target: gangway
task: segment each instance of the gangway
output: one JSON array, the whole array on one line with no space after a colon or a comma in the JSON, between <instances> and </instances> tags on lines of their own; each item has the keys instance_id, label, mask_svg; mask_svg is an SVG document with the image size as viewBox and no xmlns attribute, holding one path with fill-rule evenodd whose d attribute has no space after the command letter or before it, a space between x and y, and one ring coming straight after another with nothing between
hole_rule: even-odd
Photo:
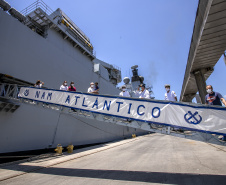
<instances>
[{"instance_id":1,"label":"gangway","mask_svg":"<svg viewBox=\"0 0 226 185\"><path fill-rule=\"evenodd\" d=\"M72 92L49 89L43 89L31 87L22 87L10 84L0 84L0 103L10 102L10 103L18 108L23 104L30 104L42 108L55 110L78 118L78 116L105 122L144 130L184 138L206 142L226 146L226 142L221 140L219 138L226 135L226 111L225 107L220 107L194 104L190 103L178 103L167 101L120 97L108 95L99 95L77 92ZM16 109L10 112L13 113Z\"/></svg>"}]
</instances>

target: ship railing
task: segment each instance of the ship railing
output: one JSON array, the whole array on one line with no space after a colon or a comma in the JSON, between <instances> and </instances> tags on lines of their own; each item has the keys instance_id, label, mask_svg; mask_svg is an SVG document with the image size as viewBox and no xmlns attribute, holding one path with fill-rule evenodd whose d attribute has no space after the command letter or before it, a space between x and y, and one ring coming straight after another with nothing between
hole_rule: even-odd
<instances>
[{"instance_id":1,"label":"ship railing","mask_svg":"<svg viewBox=\"0 0 226 185\"><path fill-rule=\"evenodd\" d=\"M0 83L0 97L3 97L9 99L18 99L18 94L21 86L20 86L16 84Z\"/></svg>"},{"instance_id":2,"label":"ship railing","mask_svg":"<svg viewBox=\"0 0 226 185\"><path fill-rule=\"evenodd\" d=\"M54 11L47 5L41 0L38 0L36 1L21 11L21 12L23 15L27 15L33 11L39 8L40 8L48 15L52 14Z\"/></svg>"},{"instance_id":3,"label":"ship railing","mask_svg":"<svg viewBox=\"0 0 226 185\"><path fill-rule=\"evenodd\" d=\"M20 106L19 100L18 98L19 88L21 87L16 84L0 83L0 111L14 113Z\"/></svg>"},{"instance_id":4,"label":"ship railing","mask_svg":"<svg viewBox=\"0 0 226 185\"><path fill-rule=\"evenodd\" d=\"M47 30L48 26L44 28L43 24L44 22L44 25L49 25L51 28L52 26L57 29L56 30L64 33L64 39L69 38L73 43L73 47L80 47L82 50L83 55L84 53L88 54L88 56L92 58L92 61L96 56L96 54L94 53L92 45L89 40L85 35L76 25L73 21L68 22L68 20L64 19L63 19L65 23L64 24L68 27L66 30L61 27L60 28L58 24L60 20L61 23L62 16L65 16L54 11L46 4L41 0L37 0L29 6L21 11L20 13L28 17L25 24L33 30L45 38L47 37ZM58 17L60 19L55 19ZM34 16L33 14L32 12L34 12ZM36 17L38 17L37 21ZM75 29L72 28L74 27ZM77 30L79 31L74 31Z\"/></svg>"}]
</instances>

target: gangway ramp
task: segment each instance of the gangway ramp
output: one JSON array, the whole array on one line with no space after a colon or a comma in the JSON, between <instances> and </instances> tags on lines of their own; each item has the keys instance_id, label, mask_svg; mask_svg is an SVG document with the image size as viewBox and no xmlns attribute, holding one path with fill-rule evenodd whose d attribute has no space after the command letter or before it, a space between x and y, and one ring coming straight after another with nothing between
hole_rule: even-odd
<instances>
[{"instance_id":1,"label":"gangway ramp","mask_svg":"<svg viewBox=\"0 0 226 185\"><path fill-rule=\"evenodd\" d=\"M222 141L218 138L226 135L226 111L225 107L221 107L202 105L187 103L174 102L122 97L106 95L99 95L77 92L72 92L49 89L42 89L31 87L21 87L18 96L21 102L40 106L40 103L43 108L53 109L59 111L63 114L69 114L72 116L79 116L129 127L142 129L147 131L160 133L180 137L213 143L226 146L226 141Z\"/></svg>"},{"instance_id":2,"label":"gangway ramp","mask_svg":"<svg viewBox=\"0 0 226 185\"><path fill-rule=\"evenodd\" d=\"M77 120L79 117L83 117L100 121L103 121L107 123L116 124L128 127L146 130L147 131L170 135L190 139L213 143L225 146L226 142L221 140L222 137L226 135L226 111L225 107L221 107L202 105L187 103L163 101L121 97L106 95L99 95L77 92L62 91L51 89L42 89L31 87L22 87L10 84L1 84L0 98L1 108L7 102L11 105L9 106L15 108L11 110L2 108L1 111L8 111L13 114L13 112L25 103L42 108L55 110L60 112L60 114L68 114Z\"/></svg>"}]
</instances>

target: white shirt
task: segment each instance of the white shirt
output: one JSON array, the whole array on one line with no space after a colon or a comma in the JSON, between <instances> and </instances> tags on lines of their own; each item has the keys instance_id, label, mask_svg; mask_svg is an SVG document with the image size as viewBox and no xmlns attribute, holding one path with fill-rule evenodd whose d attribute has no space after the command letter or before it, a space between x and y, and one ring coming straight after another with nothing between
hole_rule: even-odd
<instances>
[{"instance_id":1,"label":"white shirt","mask_svg":"<svg viewBox=\"0 0 226 185\"><path fill-rule=\"evenodd\" d=\"M93 86L93 88L91 87L89 87L87 92L89 93L93 93L91 92L95 91Z\"/></svg>"},{"instance_id":2,"label":"white shirt","mask_svg":"<svg viewBox=\"0 0 226 185\"><path fill-rule=\"evenodd\" d=\"M150 99L150 95L148 90L146 88L143 92L141 91L136 91L135 94L137 96L139 96L139 98L143 98Z\"/></svg>"},{"instance_id":3,"label":"white shirt","mask_svg":"<svg viewBox=\"0 0 226 185\"><path fill-rule=\"evenodd\" d=\"M119 93L119 96L130 97L130 95L128 91L123 91Z\"/></svg>"},{"instance_id":4,"label":"white shirt","mask_svg":"<svg viewBox=\"0 0 226 185\"><path fill-rule=\"evenodd\" d=\"M35 87L40 88L42 88L42 84L38 84L40 85L35 85Z\"/></svg>"},{"instance_id":5,"label":"white shirt","mask_svg":"<svg viewBox=\"0 0 226 185\"><path fill-rule=\"evenodd\" d=\"M165 100L172 101L176 101L175 97L177 97L177 96L174 91L170 91L167 93L165 93Z\"/></svg>"},{"instance_id":6,"label":"white shirt","mask_svg":"<svg viewBox=\"0 0 226 185\"><path fill-rule=\"evenodd\" d=\"M68 86L61 85L60 87L60 91L61 90L67 91L68 90Z\"/></svg>"}]
</instances>

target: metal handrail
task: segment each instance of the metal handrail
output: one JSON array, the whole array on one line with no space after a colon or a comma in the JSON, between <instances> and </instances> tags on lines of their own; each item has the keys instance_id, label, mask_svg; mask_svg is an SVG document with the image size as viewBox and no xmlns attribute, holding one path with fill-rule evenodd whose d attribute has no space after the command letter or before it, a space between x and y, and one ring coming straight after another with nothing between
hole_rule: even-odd
<instances>
[{"instance_id":1,"label":"metal handrail","mask_svg":"<svg viewBox=\"0 0 226 185\"><path fill-rule=\"evenodd\" d=\"M40 8L48 15L52 14L53 13L55 12L47 5L41 0L38 0L36 1L21 11L21 12L23 15L27 15L33 11L39 8Z\"/></svg>"},{"instance_id":2,"label":"metal handrail","mask_svg":"<svg viewBox=\"0 0 226 185\"><path fill-rule=\"evenodd\" d=\"M13 99L18 99L18 95L20 88L21 86L22 88L22 86L15 84L0 83L0 97L8 98Z\"/></svg>"}]
</instances>

